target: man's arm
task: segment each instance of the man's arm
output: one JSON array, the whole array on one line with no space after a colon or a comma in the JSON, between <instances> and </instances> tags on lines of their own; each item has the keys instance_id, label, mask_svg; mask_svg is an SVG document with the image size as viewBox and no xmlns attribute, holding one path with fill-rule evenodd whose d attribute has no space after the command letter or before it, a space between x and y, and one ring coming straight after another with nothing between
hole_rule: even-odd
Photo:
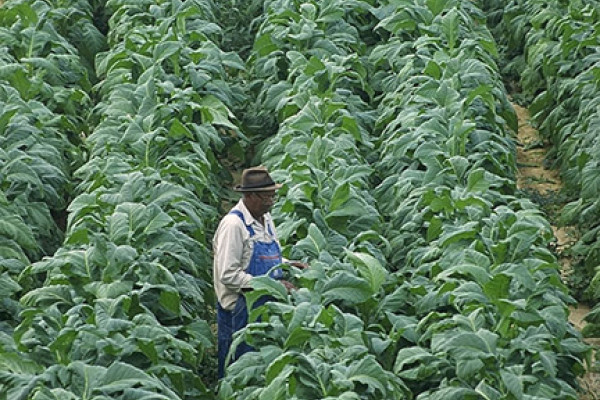
<instances>
[{"instance_id":1,"label":"man's arm","mask_svg":"<svg viewBox=\"0 0 600 400\"><path fill-rule=\"evenodd\" d=\"M225 217L221 226L217 233L215 254L217 258L217 272L219 281L230 290L238 292L242 290L251 288L250 281L253 276L245 272L242 264L243 244L243 225L236 216L232 215Z\"/></svg>"}]
</instances>

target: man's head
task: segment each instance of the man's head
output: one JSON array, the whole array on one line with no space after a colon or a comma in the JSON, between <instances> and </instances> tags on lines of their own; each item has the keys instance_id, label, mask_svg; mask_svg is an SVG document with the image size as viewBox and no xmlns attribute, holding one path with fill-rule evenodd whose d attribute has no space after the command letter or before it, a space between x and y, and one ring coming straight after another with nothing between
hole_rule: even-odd
<instances>
[{"instance_id":1,"label":"man's head","mask_svg":"<svg viewBox=\"0 0 600 400\"><path fill-rule=\"evenodd\" d=\"M242 180L241 184L234 187L234 191L242 192L244 196L244 203L255 218L259 218L270 210L274 203L276 198L276 192L282 185L274 182L269 174L267 169L261 166L245 169L242 174Z\"/></svg>"}]
</instances>

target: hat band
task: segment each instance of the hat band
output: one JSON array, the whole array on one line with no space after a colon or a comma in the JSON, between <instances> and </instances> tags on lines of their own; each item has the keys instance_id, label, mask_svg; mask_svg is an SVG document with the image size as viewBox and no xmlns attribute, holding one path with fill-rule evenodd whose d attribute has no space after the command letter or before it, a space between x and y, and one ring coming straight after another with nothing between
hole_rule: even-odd
<instances>
[{"instance_id":1,"label":"hat band","mask_svg":"<svg viewBox=\"0 0 600 400\"><path fill-rule=\"evenodd\" d=\"M270 182L257 184L249 185L242 186L241 189L258 189L276 185L274 184L276 183L272 181Z\"/></svg>"}]
</instances>

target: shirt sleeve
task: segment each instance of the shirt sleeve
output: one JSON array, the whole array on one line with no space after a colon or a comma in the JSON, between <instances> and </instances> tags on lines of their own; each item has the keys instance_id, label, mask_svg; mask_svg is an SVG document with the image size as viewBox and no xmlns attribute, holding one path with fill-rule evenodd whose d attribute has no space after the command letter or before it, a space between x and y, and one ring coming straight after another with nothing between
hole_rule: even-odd
<instances>
[{"instance_id":1,"label":"shirt sleeve","mask_svg":"<svg viewBox=\"0 0 600 400\"><path fill-rule=\"evenodd\" d=\"M250 281L253 276L245 272L242 263L243 247L244 241L243 228L243 224L236 215L224 217L221 227L218 230L215 250L217 262L216 269L219 281L230 290L238 292L245 288L250 288Z\"/></svg>"}]
</instances>

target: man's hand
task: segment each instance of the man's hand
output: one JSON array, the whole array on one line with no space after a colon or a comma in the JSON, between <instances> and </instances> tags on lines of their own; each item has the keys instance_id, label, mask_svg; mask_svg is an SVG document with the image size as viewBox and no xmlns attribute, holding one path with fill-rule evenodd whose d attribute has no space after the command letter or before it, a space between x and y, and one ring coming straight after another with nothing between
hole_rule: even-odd
<instances>
[{"instance_id":1,"label":"man's hand","mask_svg":"<svg viewBox=\"0 0 600 400\"><path fill-rule=\"evenodd\" d=\"M309 268L308 264L298 261L288 261L288 264L297 268L304 269L305 269Z\"/></svg>"},{"instance_id":2,"label":"man's hand","mask_svg":"<svg viewBox=\"0 0 600 400\"><path fill-rule=\"evenodd\" d=\"M281 279L283 280L279 280L285 287L289 293L292 290L296 290L295 284L294 286L291 282Z\"/></svg>"}]
</instances>

